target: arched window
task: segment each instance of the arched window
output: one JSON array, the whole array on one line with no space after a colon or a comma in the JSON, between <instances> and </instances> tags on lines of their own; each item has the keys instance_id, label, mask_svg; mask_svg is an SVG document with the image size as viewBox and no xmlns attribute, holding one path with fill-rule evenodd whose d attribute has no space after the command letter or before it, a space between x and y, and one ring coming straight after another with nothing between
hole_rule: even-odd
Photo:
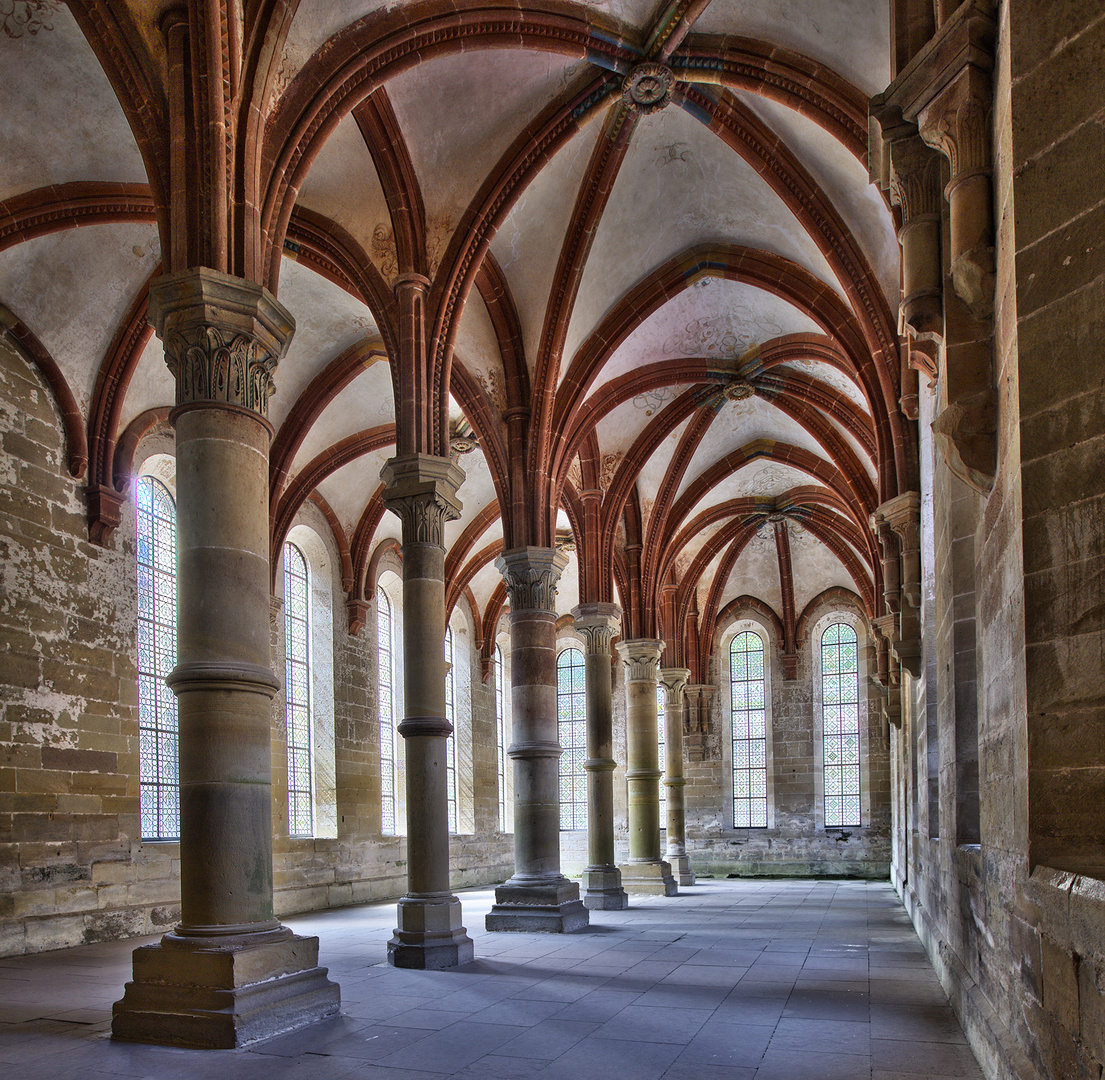
<instances>
[{"instance_id":1,"label":"arched window","mask_svg":"<svg viewBox=\"0 0 1105 1080\"><path fill-rule=\"evenodd\" d=\"M396 738L394 714L394 624L391 604L384 590L377 587L378 695L381 756L381 829L384 834L397 834L396 754Z\"/></svg>"},{"instance_id":2,"label":"arched window","mask_svg":"<svg viewBox=\"0 0 1105 1080\"><path fill-rule=\"evenodd\" d=\"M313 767L312 749L311 594L308 564L301 550L291 542L284 544L285 682L289 813L289 834L294 837L312 836L314 832Z\"/></svg>"},{"instance_id":3,"label":"arched window","mask_svg":"<svg viewBox=\"0 0 1105 1080\"><path fill-rule=\"evenodd\" d=\"M456 763L456 735L455 728L457 720L454 668L454 640L452 628L447 628L444 643L446 668L445 687L445 710L446 718L455 730L446 738L446 766L449 831L454 834L458 832L457 774Z\"/></svg>"},{"instance_id":4,"label":"arched window","mask_svg":"<svg viewBox=\"0 0 1105 1080\"><path fill-rule=\"evenodd\" d=\"M860 826L861 822L860 754L858 641L855 630L844 623L832 623L821 637L822 710L824 762L824 821L826 827Z\"/></svg>"},{"instance_id":5,"label":"arched window","mask_svg":"<svg viewBox=\"0 0 1105 1080\"><path fill-rule=\"evenodd\" d=\"M176 571L176 510L171 494L159 480L144 475L136 481L137 595L137 652L140 700L139 722L140 726L140 827L143 840L178 840L180 836L177 699L164 682L176 663L176 626L177 604Z\"/></svg>"},{"instance_id":6,"label":"arched window","mask_svg":"<svg viewBox=\"0 0 1105 1080\"><path fill-rule=\"evenodd\" d=\"M494 655L495 708L496 714L499 827L500 832L507 832L506 767L506 750L508 743L506 728L505 695L505 677L502 650L496 645Z\"/></svg>"},{"instance_id":7,"label":"arched window","mask_svg":"<svg viewBox=\"0 0 1105 1080\"><path fill-rule=\"evenodd\" d=\"M766 682L764 644L759 635L750 630L735 635L730 646L730 675L732 727L733 823L735 828L768 827Z\"/></svg>"},{"instance_id":8,"label":"arched window","mask_svg":"<svg viewBox=\"0 0 1105 1080\"><path fill-rule=\"evenodd\" d=\"M665 724L666 720L666 691L662 684L658 684L656 692L657 706L658 756L658 766L662 774L666 772ZM666 829L666 788L661 775L659 783L660 826L662 830Z\"/></svg>"},{"instance_id":9,"label":"arched window","mask_svg":"<svg viewBox=\"0 0 1105 1080\"><path fill-rule=\"evenodd\" d=\"M586 754L586 729L585 664L583 651L570 647L557 656L557 698L558 738L563 750L559 764L560 830L578 830L587 828L587 804L585 762Z\"/></svg>"}]
</instances>

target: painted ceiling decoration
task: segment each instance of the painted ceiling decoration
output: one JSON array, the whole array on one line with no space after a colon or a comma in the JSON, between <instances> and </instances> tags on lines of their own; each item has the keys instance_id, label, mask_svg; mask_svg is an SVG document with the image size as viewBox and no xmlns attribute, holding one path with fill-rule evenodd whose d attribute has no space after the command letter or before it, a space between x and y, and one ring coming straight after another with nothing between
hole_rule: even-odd
<instances>
[{"instance_id":1,"label":"painted ceiling decoration","mask_svg":"<svg viewBox=\"0 0 1105 1080\"><path fill-rule=\"evenodd\" d=\"M621 603L626 635L665 638L668 662L703 680L718 622L742 603L771 614L792 657L805 608L831 589L874 618L883 613L884 569L871 515L916 484L915 427L900 402L916 400L916 372L904 364L897 331L898 259L894 212L867 174L867 99L890 80L869 58L891 56L884 0L674 0L517 1L199 0L172 6L150 0L15 0L1 17L0 76L5 105L0 183L0 325L50 387L66 433L69 472L86 488L91 540L110 545L145 441L168 431L174 384L146 318L151 279L200 264L265 285L296 318L296 336L273 376L270 520L273 551L308 505L326 520L339 554L353 633L363 624L381 551L394 548L400 529L382 502L381 466L396 453L450 454L465 470L462 517L446 526L447 603L469 603L488 658L508 596L492 565L507 548L562 545L575 565L561 587L560 608L591 600Z\"/></svg>"}]
</instances>

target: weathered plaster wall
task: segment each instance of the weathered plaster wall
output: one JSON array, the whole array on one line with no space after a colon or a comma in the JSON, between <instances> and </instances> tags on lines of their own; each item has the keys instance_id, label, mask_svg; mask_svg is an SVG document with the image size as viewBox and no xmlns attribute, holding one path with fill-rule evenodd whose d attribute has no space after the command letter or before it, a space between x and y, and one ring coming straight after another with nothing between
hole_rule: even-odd
<instances>
[{"instance_id":1,"label":"weathered plaster wall","mask_svg":"<svg viewBox=\"0 0 1105 1080\"><path fill-rule=\"evenodd\" d=\"M1046 4L1027 0L1001 3L995 101L995 209L998 229L994 369L999 405L998 471L992 493L977 500L973 531L962 531L962 500L940 459L935 463L938 630L935 645L939 691L939 819L933 828L923 794L925 740L915 737L924 714L924 689L913 687L911 710L892 753L903 791L895 805L893 878L989 1077L1100 1078L1105 1059L1105 726L1101 723L1105 698L1105 547L1105 419L1100 345L1105 297L1105 223L1100 179L1105 162L1105 19L1097 3ZM978 845L964 836L963 759L971 751L960 736L961 704L977 692ZM971 588L976 596L976 689L964 675L950 611ZM953 555L960 538L974 546L970 578Z\"/></svg>"}]
</instances>

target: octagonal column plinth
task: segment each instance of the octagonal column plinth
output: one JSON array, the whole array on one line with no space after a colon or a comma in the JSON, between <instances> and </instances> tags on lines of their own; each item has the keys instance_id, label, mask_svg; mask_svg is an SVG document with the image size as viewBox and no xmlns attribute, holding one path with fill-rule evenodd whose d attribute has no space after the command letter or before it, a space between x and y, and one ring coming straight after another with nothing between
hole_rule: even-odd
<instances>
[{"instance_id":1,"label":"octagonal column plinth","mask_svg":"<svg viewBox=\"0 0 1105 1080\"><path fill-rule=\"evenodd\" d=\"M679 886L689 886L695 884L695 876L691 870L686 850L684 752L683 754L684 702L683 693L691 672L684 668L666 668L660 670L660 682L666 693L665 724L665 774L663 782L667 790L667 840L666 857L672 868L672 872Z\"/></svg>"},{"instance_id":2,"label":"octagonal column plinth","mask_svg":"<svg viewBox=\"0 0 1105 1080\"><path fill-rule=\"evenodd\" d=\"M232 1048L333 1015L340 1006L339 991L317 964L319 938L296 936L273 915L270 724L271 701L279 685L270 667L269 610L268 451L272 430L266 418L273 371L295 329L291 316L260 286L200 267L152 283L149 310L177 384L176 428L178 540L177 665L167 680L178 701L182 923L156 943L134 951L132 981L113 1010L112 1033L116 1039L208 1048Z\"/></svg>"},{"instance_id":3,"label":"octagonal column plinth","mask_svg":"<svg viewBox=\"0 0 1105 1080\"><path fill-rule=\"evenodd\" d=\"M583 876L584 886L583 903L590 910L622 910L628 906L628 897L621 883L621 873L615 862L613 803L613 773L616 763L613 757L611 643L620 630L621 611L615 604L591 603L572 608L576 631L584 640L586 691L586 760L588 803L588 863Z\"/></svg>"},{"instance_id":4,"label":"octagonal column plinth","mask_svg":"<svg viewBox=\"0 0 1105 1080\"><path fill-rule=\"evenodd\" d=\"M621 866L623 884L628 892L675 896L678 891L669 863L661 858L660 837L659 784L662 774L658 758L658 716L656 692L663 642L651 638L620 642L617 647L625 666L627 710L627 765L630 861Z\"/></svg>"},{"instance_id":5,"label":"octagonal column plinth","mask_svg":"<svg viewBox=\"0 0 1105 1080\"><path fill-rule=\"evenodd\" d=\"M441 970L472 961L475 949L462 923L461 902L450 892L447 775L447 739L453 729L446 717L446 667L444 645L446 630L443 535L445 522L459 516L461 507L455 492L464 478L463 470L448 458L414 454L389 459L382 472L385 505L401 519L403 544L403 669L405 716L397 729L405 741L408 892L398 903L397 929L388 944L388 962L396 967Z\"/></svg>"},{"instance_id":6,"label":"octagonal column plinth","mask_svg":"<svg viewBox=\"0 0 1105 1080\"><path fill-rule=\"evenodd\" d=\"M554 549L531 547L506 551L495 563L504 577L510 600L512 742L507 752L513 761L514 777L515 874L495 891L495 903L486 919L487 930L538 932L567 932L587 926L589 914L579 898L579 886L560 873L560 835L558 763L562 750L557 737L555 588L567 561L567 555Z\"/></svg>"}]
</instances>

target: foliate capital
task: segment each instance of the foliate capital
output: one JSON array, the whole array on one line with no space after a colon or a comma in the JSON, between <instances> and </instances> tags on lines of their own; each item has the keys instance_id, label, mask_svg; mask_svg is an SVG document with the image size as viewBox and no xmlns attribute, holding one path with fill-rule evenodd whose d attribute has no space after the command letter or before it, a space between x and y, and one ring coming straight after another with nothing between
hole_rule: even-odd
<instances>
[{"instance_id":1,"label":"foliate capital","mask_svg":"<svg viewBox=\"0 0 1105 1080\"><path fill-rule=\"evenodd\" d=\"M450 459L428 455L414 454L389 459L381 471L381 479L386 485L383 497L385 505L402 520L403 544L431 544L443 546L444 523L460 516L462 505L456 493L465 476L464 471Z\"/></svg>"},{"instance_id":2,"label":"foliate capital","mask_svg":"<svg viewBox=\"0 0 1105 1080\"><path fill-rule=\"evenodd\" d=\"M273 374L294 333L295 320L262 285L200 266L175 275L159 278L151 284L148 317L164 345L167 365L176 380L176 406L201 404L226 405L246 409L267 419L268 399L274 391Z\"/></svg>"},{"instance_id":3,"label":"foliate capital","mask_svg":"<svg viewBox=\"0 0 1105 1080\"><path fill-rule=\"evenodd\" d=\"M590 603L576 606L571 611L576 631L584 640L586 655L608 656L613 639L621 632L621 610L618 605L606 603Z\"/></svg>"},{"instance_id":4,"label":"foliate capital","mask_svg":"<svg viewBox=\"0 0 1105 1080\"><path fill-rule=\"evenodd\" d=\"M895 140L891 145L890 193L893 203L901 208L903 227L925 217L939 217L942 205L941 178L941 156L916 134L908 137Z\"/></svg>"},{"instance_id":5,"label":"foliate capital","mask_svg":"<svg viewBox=\"0 0 1105 1080\"><path fill-rule=\"evenodd\" d=\"M659 682L667 690L669 705L674 697L678 697L687 685L691 674L690 670L685 668L662 668L659 673Z\"/></svg>"},{"instance_id":6,"label":"foliate capital","mask_svg":"<svg viewBox=\"0 0 1105 1080\"><path fill-rule=\"evenodd\" d=\"M556 548L526 547L505 552L495 561L508 591L512 615L522 611L533 611L555 613L555 601L558 581L568 562L568 554Z\"/></svg>"},{"instance_id":7,"label":"foliate capital","mask_svg":"<svg viewBox=\"0 0 1105 1080\"><path fill-rule=\"evenodd\" d=\"M992 169L991 128L992 93L989 74L969 65L933 99L918 115L919 134L927 144L942 153L949 160L951 178L949 188L970 176L982 173L989 175Z\"/></svg>"},{"instance_id":8,"label":"foliate capital","mask_svg":"<svg viewBox=\"0 0 1105 1080\"><path fill-rule=\"evenodd\" d=\"M881 504L872 515L872 523L877 529L881 526L887 527L899 538L903 552L916 551L920 545L920 494L915 491L907 491Z\"/></svg>"},{"instance_id":9,"label":"foliate capital","mask_svg":"<svg viewBox=\"0 0 1105 1080\"><path fill-rule=\"evenodd\" d=\"M620 642L617 646L617 650L622 659L626 669L627 682L646 681L654 683L658 682L660 658L664 648L664 642L657 639L637 639Z\"/></svg>"}]
</instances>

